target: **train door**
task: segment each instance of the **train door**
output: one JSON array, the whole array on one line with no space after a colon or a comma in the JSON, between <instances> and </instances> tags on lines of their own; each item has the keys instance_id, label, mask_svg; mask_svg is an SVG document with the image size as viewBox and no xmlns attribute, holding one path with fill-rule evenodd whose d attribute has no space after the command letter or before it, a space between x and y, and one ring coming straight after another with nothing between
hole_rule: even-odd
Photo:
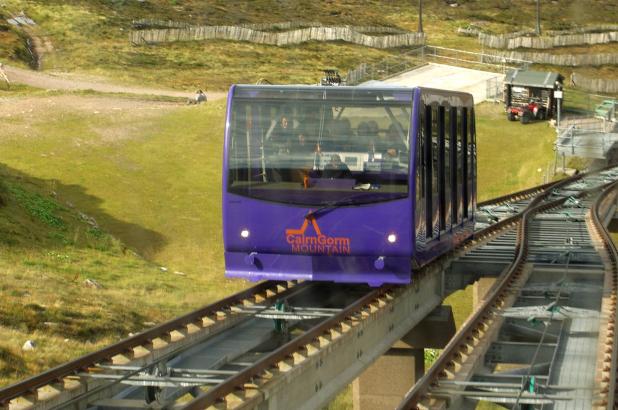
<instances>
[{"instance_id":1,"label":"train door","mask_svg":"<svg viewBox=\"0 0 618 410\"><path fill-rule=\"evenodd\" d=\"M438 157L439 153L437 137L438 133L438 106L434 104L432 105L425 105L423 123L423 131L421 138L424 150L423 151L424 188L423 197L424 195L425 233L425 243L439 238L440 227L439 226L439 212L438 208L439 200L438 186L439 170Z\"/></svg>"},{"instance_id":2,"label":"train door","mask_svg":"<svg viewBox=\"0 0 618 410\"><path fill-rule=\"evenodd\" d=\"M422 169L424 174L424 179L423 184L424 188L423 192L424 206L424 217L425 234L424 243L429 241L434 237L433 228L433 220L431 188L431 183L433 175L432 160L432 145L431 141L432 125L432 109L431 105L425 105L423 121L423 132L421 138L424 150L423 151L423 165Z\"/></svg>"},{"instance_id":3,"label":"train door","mask_svg":"<svg viewBox=\"0 0 618 410\"><path fill-rule=\"evenodd\" d=\"M449 107L449 133L448 137L449 141L450 171L451 190L450 194L451 210L451 225L453 229L460 223L460 213L459 200L461 196L460 171L459 167L461 162L458 158L460 154L460 146L458 138L458 129L459 117L457 107Z\"/></svg>"},{"instance_id":4,"label":"train door","mask_svg":"<svg viewBox=\"0 0 618 410\"><path fill-rule=\"evenodd\" d=\"M450 203L452 184L451 180L450 147L449 135L450 117L448 114L448 107L441 104L438 108L438 119L439 128L438 132L439 146L439 163L440 175L439 179L440 203L440 228L441 232L449 232L451 229L451 201Z\"/></svg>"},{"instance_id":5,"label":"train door","mask_svg":"<svg viewBox=\"0 0 618 410\"><path fill-rule=\"evenodd\" d=\"M424 104L419 104L420 106L415 109L415 114L419 121L417 128L415 154L415 162L414 166L415 172L415 201L414 205L415 219L415 224L414 228L416 249L421 250L424 248L426 240L426 226L425 203L425 194L426 190L425 183L425 171L426 167L425 160L425 122L426 108Z\"/></svg>"},{"instance_id":6,"label":"train door","mask_svg":"<svg viewBox=\"0 0 618 410\"><path fill-rule=\"evenodd\" d=\"M462 206L462 221L468 219L469 215L469 184L468 186L469 178L469 164L468 160L469 156L468 129L468 107L461 107L461 129L460 127L461 134L461 169L462 175L461 179L462 199L461 198Z\"/></svg>"},{"instance_id":7,"label":"train door","mask_svg":"<svg viewBox=\"0 0 618 410\"><path fill-rule=\"evenodd\" d=\"M476 142L475 115L474 108L472 107L469 111L469 142L468 146L469 172L468 182L470 199L469 202L469 217L474 219L474 211L476 208Z\"/></svg>"}]
</instances>

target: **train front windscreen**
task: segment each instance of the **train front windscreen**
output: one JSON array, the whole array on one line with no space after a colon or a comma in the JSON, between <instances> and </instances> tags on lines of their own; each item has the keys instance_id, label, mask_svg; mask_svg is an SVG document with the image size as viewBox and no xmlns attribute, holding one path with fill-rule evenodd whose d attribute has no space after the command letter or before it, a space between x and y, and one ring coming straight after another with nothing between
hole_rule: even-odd
<instances>
[{"instance_id":1,"label":"train front windscreen","mask_svg":"<svg viewBox=\"0 0 618 410\"><path fill-rule=\"evenodd\" d=\"M311 207L355 205L406 198L409 193L410 140L409 131L413 109L413 90L392 90L344 87L235 86L231 100L227 139L228 192L256 199Z\"/></svg>"}]
</instances>

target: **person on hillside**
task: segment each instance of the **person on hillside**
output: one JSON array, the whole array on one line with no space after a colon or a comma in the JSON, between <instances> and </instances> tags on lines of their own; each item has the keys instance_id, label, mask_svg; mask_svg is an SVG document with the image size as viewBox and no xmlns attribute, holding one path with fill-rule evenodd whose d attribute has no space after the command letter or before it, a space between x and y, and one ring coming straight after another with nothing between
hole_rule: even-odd
<instances>
[{"instance_id":1,"label":"person on hillside","mask_svg":"<svg viewBox=\"0 0 618 410\"><path fill-rule=\"evenodd\" d=\"M198 104L207 101L207 97L205 93L205 92L200 89L200 90L197 91L195 97L197 105Z\"/></svg>"},{"instance_id":2,"label":"person on hillside","mask_svg":"<svg viewBox=\"0 0 618 410\"><path fill-rule=\"evenodd\" d=\"M200 89L195 92L195 95L187 100L187 104L191 105L195 104L199 104L207 101L207 97L205 93L205 92Z\"/></svg>"}]
</instances>

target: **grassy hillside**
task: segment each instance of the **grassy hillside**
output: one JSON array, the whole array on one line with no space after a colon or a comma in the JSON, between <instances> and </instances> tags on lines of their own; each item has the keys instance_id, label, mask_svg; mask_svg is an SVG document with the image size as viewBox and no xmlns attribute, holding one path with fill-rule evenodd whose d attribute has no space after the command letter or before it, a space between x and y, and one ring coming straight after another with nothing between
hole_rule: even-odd
<instances>
[{"instance_id":1,"label":"grassy hillside","mask_svg":"<svg viewBox=\"0 0 618 410\"><path fill-rule=\"evenodd\" d=\"M33 31L53 44L53 51L45 55L43 69L107 77L117 81L173 87L190 90L197 88L225 89L233 82L253 83L262 78L284 83L311 83L319 79L321 68L333 66L345 71L363 62L371 63L390 55L397 55L401 50L378 50L342 43L310 43L292 47L278 47L223 41L194 42L133 47L128 43L128 34L133 19L147 18L178 21L194 24L225 25L290 21L318 21L325 24L342 25L385 25L416 31L418 18L416 5L406 0L395 0L387 2L351 0L347 1L309 2L262 0L247 2L215 0L206 2L195 0L149 0L142 2L131 0L75 0L67 1L29 0L5 0L0 12L6 16L23 10L39 24ZM529 0L516 3L504 0L466 0L458 2L458 7L448 7L443 0L425 0L424 5L424 28L431 44L475 50L481 49L475 39L456 35L456 28L473 23L493 33L533 28L536 2ZM610 0L577 2L562 0L542 3L542 23L544 29L557 29L591 23L615 23L618 12L618 5ZM27 64L29 57L23 50L23 40L14 34L4 37L0 26L0 59ZM600 50L617 49L613 46L599 46Z\"/></svg>"},{"instance_id":2,"label":"grassy hillside","mask_svg":"<svg viewBox=\"0 0 618 410\"><path fill-rule=\"evenodd\" d=\"M118 240L108 234L88 216L80 212L70 202L58 200L55 191L63 186L29 176L15 169L0 164L0 386L40 371L145 328L178 310L159 302L171 290L178 288L176 276L163 273L154 265L131 252ZM20 348L26 340L35 340L36 350L24 353Z\"/></svg>"}]
</instances>

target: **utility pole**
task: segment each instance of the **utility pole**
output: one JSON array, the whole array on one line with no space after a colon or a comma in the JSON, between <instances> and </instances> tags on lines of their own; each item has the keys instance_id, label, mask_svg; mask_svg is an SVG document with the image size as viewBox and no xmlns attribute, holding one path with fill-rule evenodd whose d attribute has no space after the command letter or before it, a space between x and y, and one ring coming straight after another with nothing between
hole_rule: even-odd
<instances>
[{"instance_id":1,"label":"utility pole","mask_svg":"<svg viewBox=\"0 0 618 410\"><path fill-rule=\"evenodd\" d=\"M536 0L536 35L539 36L541 35L541 0Z\"/></svg>"},{"instance_id":2,"label":"utility pole","mask_svg":"<svg viewBox=\"0 0 618 410\"><path fill-rule=\"evenodd\" d=\"M422 13L423 0L419 0L419 16L418 31L419 33L423 33Z\"/></svg>"}]
</instances>

